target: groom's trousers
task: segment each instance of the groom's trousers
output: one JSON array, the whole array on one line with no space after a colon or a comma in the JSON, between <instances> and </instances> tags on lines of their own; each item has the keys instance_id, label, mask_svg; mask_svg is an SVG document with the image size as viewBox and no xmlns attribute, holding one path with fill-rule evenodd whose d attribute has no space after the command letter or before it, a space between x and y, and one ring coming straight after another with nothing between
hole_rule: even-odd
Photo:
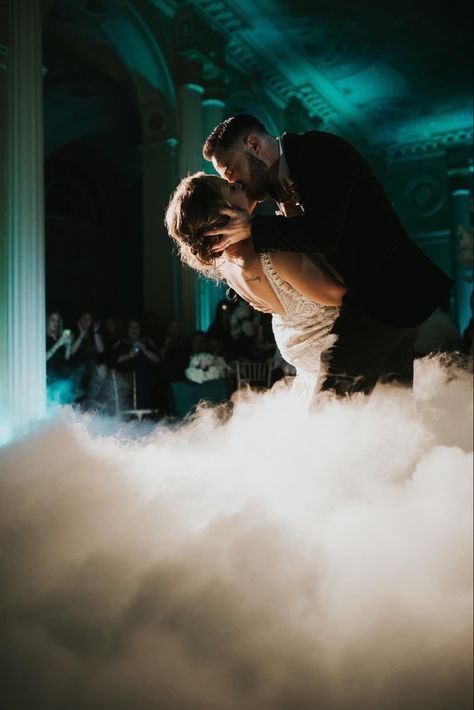
<instances>
[{"instance_id":1,"label":"groom's trousers","mask_svg":"<svg viewBox=\"0 0 474 710\"><path fill-rule=\"evenodd\" d=\"M384 382L396 381L409 386L413 384L414 343L419 326L403 328L380 322L369 316L352 304L345 301L332 329L337 338L334 345L322 353L323 377L321 391L334 391L339 397L359 392L370 394L379 379Z\"/></svg>"}]
</instances>

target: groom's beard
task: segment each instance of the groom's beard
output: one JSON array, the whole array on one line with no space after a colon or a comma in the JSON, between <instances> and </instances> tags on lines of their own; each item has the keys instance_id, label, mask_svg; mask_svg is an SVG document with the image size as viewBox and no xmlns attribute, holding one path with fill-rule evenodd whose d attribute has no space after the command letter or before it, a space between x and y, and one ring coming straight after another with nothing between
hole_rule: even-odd
<instances>
[{"instance_id":1,"label":"groom's beard","mask_svg":"<svg viewBox=\"0 0 474 710\"><path fill-rule=\"evenodd\" d=\"M265 163L251 153L249 151L246 155L249 172L249 179L243 186L245 192L249 200L254 200L258 202L265 200L269 193L268 173L268 169Z\"/></svg>"}]
</instances>

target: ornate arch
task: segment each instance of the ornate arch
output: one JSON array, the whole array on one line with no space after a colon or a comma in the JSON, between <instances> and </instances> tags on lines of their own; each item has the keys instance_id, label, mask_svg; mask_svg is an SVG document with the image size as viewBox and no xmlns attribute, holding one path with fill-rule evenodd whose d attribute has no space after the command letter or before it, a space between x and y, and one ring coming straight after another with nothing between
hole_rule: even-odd
<instances>
[{"instance_id":1,"label":"ornate arch","mask_svg":"<svg viewBox=\"0 0 474 710\"><path fill-rule=\"evenodd\" d=\"M156 39L153 35L137 9L128 3L123 14L117 14L102 21L102 28L126 68L127 68L137 105L140 111L142 125L143 141L158 136L167 137L176 135L176 93L170 70Z\"/></svg>"}]
</instances>

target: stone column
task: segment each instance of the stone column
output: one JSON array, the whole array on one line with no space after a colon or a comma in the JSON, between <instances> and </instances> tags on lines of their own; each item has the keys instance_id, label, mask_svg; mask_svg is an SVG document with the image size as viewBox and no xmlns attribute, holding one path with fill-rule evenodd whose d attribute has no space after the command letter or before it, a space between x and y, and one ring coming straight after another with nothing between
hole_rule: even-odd
<instances>
[{"instance_id":1,"label":"stone column","mask_svg":"<svg viewBox=\"0 0 474 710\"><path fill-rule=\"evenodd\" d=\"M200 81L201 67L198 61L188 57L181 57L179 67L177 96L178 100L180 138L179 161L178 159L179 178L202 169L202 123L201 102L204 89ZM188 334L199 328L200 294L199 275L189 268L182 267L180 271L180 318L183 331Z\"/></svg>"},{"instance_id":2,"label":"stone column","mask_svg":"<svg viewBox=\"0 0 474 710\"><path fill-rule=\"evenodd\" d=\"M7 407L7 351L6 294L6 222L5 218L6 212L6 153L7 139L6 135L7 103L7 47L0 43L0 445L9 438L10 425ZM8 17L6 13L9 7L5 4L0 4L0 24L3 28L8 27Z\"/></svg>"},{"instance_id":3,"label":"stone column","mask_svg":"<svg viewBox=\"0 0 474 710\"><path fill-rule=\"evenodd\" d=\"M453 230L453 259L455 284L454 288L455 306L458 325L462 333L469 321L471 316L470 298L472 290L472 266L462 262L460 246L463 238L463 231L471 232L472 195L469 185L469 171L458 170L451 172L451 195Z\"/></svg>"},{"instance_id":4,"label":"stone column","mask_svg":"<svg viewBox=\"0 0 474 710\"><path fill-rule=\"evenodd\" d=\"M178 141L174 138L147 142L141 146L143 174L142 178L143 192L143 253L144 301L145 309L155 311L162 322L180 318L179 290L180 267L174 246L164 227L164 213L171 193L176 185L177 177L177 153Z\"/></svg>"},{"instance_id":5,"label":"stone column","mask_svg":"<svg viewBox=\"0 0 474 710\"><path fill-rule=\"evenodd\" d=\"M6 408L12 433L22 430L30 423L44 416L46 411L44 239L43 156L43 128L41 38L41 0L11 0L8 44L7 85L6 215L5 236L2 245L1 263L4 282L2 313L6 343L2 350L2 400Z\"/></svg>"}]
</instances>

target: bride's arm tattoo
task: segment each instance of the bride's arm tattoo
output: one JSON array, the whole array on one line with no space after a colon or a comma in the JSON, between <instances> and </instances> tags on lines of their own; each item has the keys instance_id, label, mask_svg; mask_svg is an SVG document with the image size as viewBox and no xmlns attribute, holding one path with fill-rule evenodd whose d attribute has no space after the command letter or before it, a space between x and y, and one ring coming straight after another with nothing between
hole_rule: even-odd
<instances>
[{"instance_id":1,"label":"bride's arm tattoo","mask_svg":"<svg viewBox=\"0 0 474 710\"><path fill-rule=\"evenodd\" d=\"M251 276L245 276L244 274L244 280L247 282L260 282L261 280L261 276L259 275L253 277Z\"/></svg>"}]
</instances>

